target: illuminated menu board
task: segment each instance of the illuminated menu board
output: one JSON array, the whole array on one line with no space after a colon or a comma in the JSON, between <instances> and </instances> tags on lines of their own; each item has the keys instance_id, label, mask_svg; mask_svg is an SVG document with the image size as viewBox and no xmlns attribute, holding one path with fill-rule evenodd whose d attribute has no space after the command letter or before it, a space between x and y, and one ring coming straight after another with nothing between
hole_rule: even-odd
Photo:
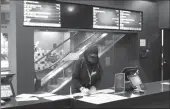
<instances>
[{"instance_id":1,"label":"illuminated menu board","mask_svg":"<svg viewBox=\"0 0 170 109\"><path fill-rule=\"evenodd\" d=\"M119 10L105 8L97 7L93 7L93 28L104 29L119 29Z\"/></svg>"},{"instance_id":2,"label":"illuminated menu board","mask_svg":"<svg viewBox=\"0 0 170 109\"><path fill-rule=\"evenodd\" d=\"M50 27L61 27L60 16L60 4L44 2L36 1L24 1L24 25L27 26L41 26L45 27L43 26Z\"/></svg>"},{"instance_id":3,"label":"illuminated menu board","mask_svg":"<svg viewBox=\"0 0 170 109\"><path fill-rule=\"evenodd\" d=\"M129 11L121 10L120 11L120 29L123 30L130 30L141 31L142 29L142 12Z\"/></svg>"}]
</instances>

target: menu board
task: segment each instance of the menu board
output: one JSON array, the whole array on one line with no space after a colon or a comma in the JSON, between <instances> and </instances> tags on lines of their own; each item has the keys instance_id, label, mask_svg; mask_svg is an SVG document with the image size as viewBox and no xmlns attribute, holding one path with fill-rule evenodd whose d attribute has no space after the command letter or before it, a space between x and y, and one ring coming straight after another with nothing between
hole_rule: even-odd
<instances>
[{"instance_id":1,"label":"menu board","mask_svg":"<svg viewBox=\"0 0 170 109\"><path fill-rule=\"evenodd\" d=\"M55 27L75 29L103 29L122 30L141 31L142 29L142 22L143 13L138 11L121 10L112 8L107 8L87 5L70 3L60 2L46 2L38 1L24 0L24 18L23 25L26 26L30 26L51 27Z\"/></svg>"},{"instance_id":2,"label":"menu board","mask_svg":"<svg viewBox=\"0 0 170 109\"><path fill-rule=\"evenodd\" d=\"M50 27L61 27L60 16L60 4L44 2L36 1L24 1L24 23L22 23L26 26L41 26L45 27L43 26Z\"/></svg>"},{"instance_id":3,"label":"menu board","mask_svg":"<svg viewBox=\"0 0 170 109\"><path fill-rule=\"evenodd\" d=\"M120 30L130 30L141 31L142 29L142 12L130 11L124 10L120 10Z\"/></svg>"},{"instance_id":4,"label":"menu board","mask_svg":"<svg viewBox=\"0 0 170 109\"><path fill-rule=\"evenodd\" d=\"M93 16L92 12L93 14L92 10L92 6L84 5L77 4L67 3L61 3L61 27L64 28L71 28L86 29L92 28L92 26L93 20L92 22L93 17L91 16Z\"/></svg>"},{"instance_id":5,"label":"menu board","mask_svg":"<svg viewBox=\"0 0 170 109\"><path fill-rule=\"evenodd\" d=\"M106 8L97 7L93 7L93 28L104 29L119 29L119 10Z\"/></svg>"}]
</instances>

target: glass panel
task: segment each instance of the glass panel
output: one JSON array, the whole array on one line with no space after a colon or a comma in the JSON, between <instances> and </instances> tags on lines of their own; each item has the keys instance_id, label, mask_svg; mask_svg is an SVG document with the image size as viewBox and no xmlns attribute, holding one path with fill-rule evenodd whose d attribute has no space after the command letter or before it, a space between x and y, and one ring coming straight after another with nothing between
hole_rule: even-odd
<instances>
[{"instance_id":1,"label":"glass panel","mask_svg":"<svg viewBox=\"0 0 170 109\"><path fill-rule=\"evenodd\" d=\"M8 54L8 38L7 34L5 34L1 33L1 69L7 69L9 67Z\"/></svg>"},{"instance_id":2,"label":"glass panel","mask_svg":"<svg viewBox=\"0 0 170 109\"><path fill-rule=\"evenodd\" d=\"M63 60L58 63L57 62L58 66L55 69L63 68L61 67L68 65L66 64L70 65L68 66L60 72L59 71L56 75L58 76L54 76L46 83L49 85L45 85L43 86L47 88L42 88L46 90L44 91L51 91L51 89L55 90L52 88L56 87L56 88L60 86L61 84L62 83L70 77L71 77L72 73L72 69L74 61L70 60L64 60L63 58ZM103 36L101 34L103 33L95 33L83 40L83 44L82 42L78 47L75 47L74 52L80 55L79 59L80 57L81 59L81 55L84 51L86 49L90 46L96 43L96 41L100 41L101 38L102 40ZM52 82L56 80L56 79L58 80L57 84L54 85L55 82ZM70 63L72 64L67 64ZM98 40L96 40L97 38Z\"/></svg>"},{"instance_id":3,"label":"glass panel","mask_svg":"<svg viewBox=\"0 0 170 109\"><path fill-rule=\"evenodd\" d=\"M49 54L36 63L35 64L35 69L36 69L38 78L41 78L47 74L52 70L58 68L59 68L69 60L64 60L65 57L70 53L75 51L76 50L77 52L77 47L78 49L80 45L79 45L75 47L75 45L71 48L72 45L71 44L75 42L71 42L74 40L76 36L74 35L79 35L79 34L75 34L73 35L75 36L70 36L69 32L65 32L63 36L65 37L63 38L67 37L71 37L70 39L66 41L59 46L53 50L52 51L51 53L47 53ZM80 39L81 43L83 43L83 41L86 45L85 41L90 39L95 33L88 33L88 34L84 34L87 36L79 36L79 37L83 37L85 38L84 40ZM86 35L89 35L90 34L90 36L86 37L88 36ZM39 54L42 52L38 52ZM40 40L39 38L36 39ZM37 56L36 52L35 55ZM72 38L73 38L74 38L73 40ZM85 44L81 44L83 45ZM57 57L56 55L57 53ZM82 35L82 32L81 34Z\"/></svg>"},{"instance_id":4,"label":"glass panel","mask_svg":"<svg viewBox=\"0 0 170 109\"><path fill-rule=\"evenodd\" d=\"M124 35L125 34L120 34L108 33L106 38L105 36L103 39L96 43L96 44L99 48L99 53L103 53L102 52L107 50L107 48L113 45L113 47L115 43L121 39Z\"/></svg>"},{"instance_id":5,"label":"glass panel","mask_svg":"<svg viewBox=\"0 0 170 109\"><path fill-rule=\"evenodd\" d=\"M113 47L115 43L121 39L124 35L125 34L115 34L111 33L113 34L104 33L100 34L102 33L95 33L98 35L94 35L93 38L89 38L88 40L83 43L81 47L77 47L77 49L75 49L76 53L80 53L78 54L84 53L80 51L83 51L88 48L89 46L94 45L98 45L99 47L99 54L101 54L103 50L104 50L113 45ZM57 67L56 70L58 67L58 69L63 67L63 65L67 65L67 63L71 63L72 64L68 64L68 67L64 68L54 76L50 79L49 80L43 87L46 87L43 89L45 89L44 91L54 92L58 92L61 88L62 87L64 87L64 83L65 85L68 81L69 83L70 77L71 77L73 72L72 73L73 64L74 66L74 61L70 60L70 61L68 60L66 61L65 62L65 63ZM83 46L84 48L85 46L87 47L83 50ZM55 83L57 82L53 82L57 80L59 82ZM87 44L88 44L90 45L87 46ZM81 54L80 57L81 59Z\"/></svg>"},{"instance_id":6,"label":"glass panel","mask_svg":"<svg viewBox=\"0 0 170 109\"><path fill-rule=\"evenodd\" d=\"M92 42L102 34L100 33L95 33L85 39L84 41L85 42L81 44L73 50L75 51L73 52L76 52L80 50L80 49L84 49L85 48L89 45L92 43L90 42Z\"/></svg>"},{"instance_id":7,"label":"glass panel","mask_svg":"<svg viewBox=\"0 0 170 109\"><path fill-rule=\"evenodd\" d=\"M9 41L8 43L9 32L9 28L10 20L9 22L10 16L9 8L10 9L9 1L6 1L2 0L1 3L1 16L0 14L1 18L1 71L8 70L9 70L9 65L8 50L8 45Z\"/></svg>"},{"instance_id":8,"label":"glass panel","mask_svg":"<svg viewBox=\"0 0 170 109\"><path fill-rule=\"evenodd\" d=\"M49 72L57 66L55 63L65 56L65 55L69 53L71 48L70 47L70 34L74 35L78 32L73 33L73 34L69 32L61 32L43 31L35 31L34 34L35 52L34 51L35 68L36 74L38 78L42 78L43 77Z\"/></svg>"}]
</instances>

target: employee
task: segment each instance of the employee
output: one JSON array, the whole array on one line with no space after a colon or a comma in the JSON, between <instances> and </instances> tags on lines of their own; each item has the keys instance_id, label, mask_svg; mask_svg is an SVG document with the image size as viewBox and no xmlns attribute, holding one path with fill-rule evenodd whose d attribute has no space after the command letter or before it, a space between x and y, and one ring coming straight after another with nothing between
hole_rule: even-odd
<instances>
[{"instance_id":1,"label":"employee","mask_svg":"<svg viewBox=\"0 0 170 109\"><path fill-rule=\"evenodd\" d=\"M73 71L72 80L72 93L77 93L81 92L85 94L90 94L90 92L95 91L96 91L96 88L98 88L100 82L102 77L102 73L103 71L100 64L98 54L98 47L96 46L91 46L93 47L89 47L84 53L84 57L80 59L75 63Z\"/></svg>"}]
</instances>

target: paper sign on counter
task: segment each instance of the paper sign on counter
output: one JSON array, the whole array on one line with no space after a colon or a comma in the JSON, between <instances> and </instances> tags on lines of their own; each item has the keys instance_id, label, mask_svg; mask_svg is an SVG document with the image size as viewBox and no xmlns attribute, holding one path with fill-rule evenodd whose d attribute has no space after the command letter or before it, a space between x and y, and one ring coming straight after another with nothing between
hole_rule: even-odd
<instances>
[{"instance_id":1,"label":"paper sign on counter","mask_svg":"<svg viewBox=\"0 0 170 109\"><path fill-rule=\"evenodd\" d=\"M40 94L37 94L33 96L40 97L47 97L56 95L57 94L49 93L44 93Z\"/></svg>"},{"instance_id":2,"label":"paper sign on counter","mask_svg":"<svg viewBox=\"0 0 170 109\"><path fill-rule=\"evenodd\" d=\"M21 94L15 97L19 97L22 98L20 97L24 98L35 97L47 97L56 95L57 94L47 93L44 93L40 94Z\"/></svg>"},{"instance_id":3,"label":"paper sign on counter","mask_svg":"<svg viewBox=\"0 0 170 109\"><path fill-rule=\"evenodd\" d=\"M97 94L102 93L103 94L114 93L116 91L112 89L101 89L103 90L98 90L95 92L91 94Z\"/></svg>"},{"instance_id":4,"label":"paper sign on counter","mask_svg":"<svg viewBox=\"0 0 170 109\"><path fill-rule=\"evenodd\" d=\"M89 93L91 94L91 97L92 95L101 94L105 94L114 93L116 91L112 89L101 89L103 90L98 90L94 92ZM71 99L73 96L86 96L86 94L80 93L76 93L72 95L69 95Z\"/></svg>"},{"instance_id":5,"label":"paper sign on counter","mask_svg":"<svg viewBox=\"0 0 170 109\"><path fill-rule=\"evenodd\" d=\"M101 104L110 102L115 101L126 99L127 99L127 97L119 96L120 95L106 94L95 94L97 95L85 96L83 98L79 99L78 100L90 103L97 104Z\"/></svg>"},{"instance_id":6,"label":"paper sign on counter","mask_svg":"<svg viewBox=\"0 0 170 109\"><path fill-rule=\"evenodd\" d=\"M26 98L20 97L15 99L17 100L15 101L35 101L40 100L38 98L34 97Z\"/></svg>"},{"instance_id":7,"label":"paper sign on counter","mask_svg":"<svg viewBox=\"0 0 170 109\"><path fill-rule=\"evenodd\" d=\"M35 94L19 94L21 95L17 95L16 97L23 98L27 98L35 96Z\"/></svg>"},{"instance_id":8,"label":"paper sign on counter","mask_svg":"<svg viewBox=\"0 0 170 109\"><path fill-rule=\"evenodd\" d=\"M69 96L64 96L58 95L56 96L44 97L44 99L53 101L58 100L70 98Z\"/></svg>"}]
</instances>

